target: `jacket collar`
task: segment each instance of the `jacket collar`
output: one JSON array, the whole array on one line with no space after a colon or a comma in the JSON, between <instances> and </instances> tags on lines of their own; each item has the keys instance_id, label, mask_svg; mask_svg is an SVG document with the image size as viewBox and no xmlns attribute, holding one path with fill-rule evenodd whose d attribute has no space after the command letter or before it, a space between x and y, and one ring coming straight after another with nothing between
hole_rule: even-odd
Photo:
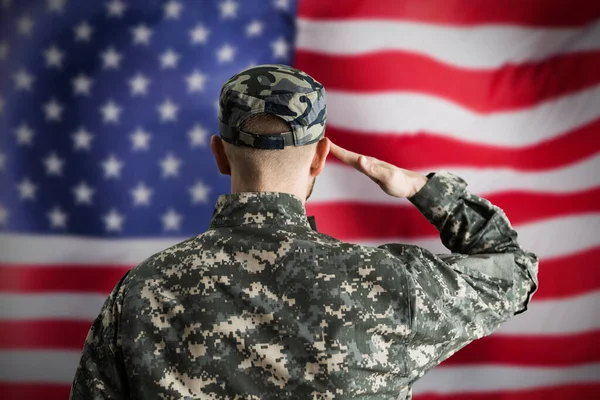
<instances>
[{"instance_id":1,"label":"jacket collar","mask_svg":"<svg viewBox=\"0 0 600 400\"><path fill-rule=\"evenodd\" d=\"M304 205L300 198L289 193L273 192L242 192L244 193L225 194L218 197L210 225L210 228L229 227L248 225L252 225L260 227L269 226L298 226L316 229L313 217L307 217Z\"/></svg>"}]
</instances>

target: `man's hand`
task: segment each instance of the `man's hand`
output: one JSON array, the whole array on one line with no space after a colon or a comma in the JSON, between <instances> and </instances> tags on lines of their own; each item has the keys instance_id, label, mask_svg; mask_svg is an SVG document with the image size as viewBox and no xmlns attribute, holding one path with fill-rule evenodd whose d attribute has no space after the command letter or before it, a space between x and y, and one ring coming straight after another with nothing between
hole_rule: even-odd
<instances>
[{"instance_id":1,"label":"man's hand","mask_svg":"<svg viewBox=\"0 0 600 400\"><path fill-rule=\"evenodd\" d=\"M391 196L402 198L409 198L416 194L428 181L427 177L419 173L399 168L393 165L377 159L352 152L331 143L330 153L343 162L355 168L367 176L379 185L384 192Z\"/></svg>"}]
</instances>

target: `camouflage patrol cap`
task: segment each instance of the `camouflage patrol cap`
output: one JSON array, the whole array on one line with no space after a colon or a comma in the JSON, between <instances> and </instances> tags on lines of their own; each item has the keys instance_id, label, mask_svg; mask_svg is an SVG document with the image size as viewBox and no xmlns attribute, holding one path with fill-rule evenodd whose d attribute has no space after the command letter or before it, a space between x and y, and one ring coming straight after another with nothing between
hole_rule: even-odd
<instances>
[{"instance_id":1,"label":"camouflage patrol cap","mask_svg":"<svg viewBox=\"0 0 600 400\"><path fill-rule=\"evenodd\" d=\"M223 84L219 100L219 120L220 136L226 141L236 145L264 149L281 149L291 146L300 146L314 143L324 136L326 117L326 108L325 91L324 86L305 73L286 65L267 64L255 66L240 72ZM241 131L240 128L244 121L253 115L262 113L272 114L284 119L291 126L291 132L267 135L257 135Z\"/></svg>"}]
</instances>

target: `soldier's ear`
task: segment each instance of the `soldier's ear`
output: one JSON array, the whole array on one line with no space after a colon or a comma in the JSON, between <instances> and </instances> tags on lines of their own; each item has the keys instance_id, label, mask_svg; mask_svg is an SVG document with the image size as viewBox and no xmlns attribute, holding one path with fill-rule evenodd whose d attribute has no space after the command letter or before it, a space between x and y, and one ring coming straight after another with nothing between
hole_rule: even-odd
<instances>
[{"instance_id":1,"label":"soldier's ear","mask_svg":"<svg viewBox=\"0 0 600 400\"><path fill-rule=\"evenodd\" d=\"M328 138L322 138L317 144L316 151L311 164L310 175L315 177L320 174L323 169L325 165L326 159L329 153L330 149L330 142Z\"/></svg>"},{"instance_id":2,"label":"soldier's ear","mask_svg":"<svg viewBox=\"0 0 600 400\"><path fill-rule=\"evenodd\" d=\"M229 161L225 152L224 145L222 140L218 135L213 135L210 142L212 151L218 168L221 174L226 175L231 175L231 167Z\"/></svg>"}]
</instances>

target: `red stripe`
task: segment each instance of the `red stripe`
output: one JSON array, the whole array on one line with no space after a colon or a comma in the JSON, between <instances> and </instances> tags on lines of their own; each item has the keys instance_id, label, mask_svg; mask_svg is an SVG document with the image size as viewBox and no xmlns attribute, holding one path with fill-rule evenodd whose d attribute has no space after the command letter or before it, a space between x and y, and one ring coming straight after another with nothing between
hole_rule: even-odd
<instances>
[{"instance_id":1,"label":"red stripe","mask_svg":"<svg viewBox=\"0 0 600 400\"><path fill-rule=\"evenodd\" d=\"M324 55L301 50L296 53L294 63L296 67L309 73L329 90L338 90L369 93L377 92L381 93L403 91L429 94L444 98L474 111L483 113L527 107L551 99L591 87L600 83L600 75L597 67L600 63L600 52L590 52L557 56L542 62L512 65L490 70L476 70L460 68L443 63L424 55L395 51L385 51L360 56ZM373 71L376 71L377 78L373 79Z\"/></svg>"},{"instance_id":2,"label":"red stripe","mask_svg":"<svg viewBox=\"0 0 600 400\"><path fill-rule=\"evenodd\" d=\"M456 365L488 364L557 367L600 362L600 346L590 346L590 343L598 343L600 339L600 330L581 334L545 337L507 336L495 335L481 339L470 344L442 364L445 367ZM33 320L31 321L10 321L0 322L0 350L28 349L33 350L81 350L92 322L87 321Z\"/></svg>"},{"instance_id":3,"label":"red stripe","mask_svg":"<svg viewBox=\"0 0 600 400\"><path fill-rule=\"evenodd\" d=\"M510 365L524 367L534 367L538 366L547 367L573 366L588 363L596 363L600 361L600 346L593 346L592 343L597 343L600 339L600 330L581 334L564 336L510 336L492 335L473 342L442 363L441 367L449 367L459 365L487 364Z\"/></svg>"},{"instance_id":4,"label":"red stripe","mask_svg":"<svg viewBox=\"0 0 600 400\"><path fill-rule=\"evenodd\" d=\"M50 349L57 350L81 350L88 332L93 321L38 320L25 320L23 321L0 321L0 349L11 349L46 350Z\"/></svg>"},{"instance_id":5,"label":"red stripe","mask_svg":"<svg viewBox=\"0 0 600 400\"><path fill-rule=\"evenodd\" d=\"M439 166L448 167L455 166L466 167L499 168L506 167L522 171L535 171L555 168L570 164L598 153L600 149L600 118L591 123L552 139L534 145L521 148L501 147L490 145L465 142L457 139L440 136L433 133L423 132L412 135L386 134L371 134L363 132L351 132L328 125L326 135L336 144L391 163L409 169L433 168ZM330 156L327 162L339 162L336 158Z\"/></svg>"},{"instance_id":6,"label":"red stripe","mask_svg":"<svg viewBox=\"0 0 600 400\"><path fill-rule=\"evenodd\" d=\"M1 292L8 293L77 292L108 294L114 287L120 278L119 274L113 274L114 267L104 267L94 266L77 268L71 271L68 266L40 267L25 265L6 265L0 265L0 276L11 276L10 280L2 280ZM588 250L565 256L541 260L539 276L540 286L534 297L535 301L569 297L586 293L600 289L600 246ZM53 279L46 280L37 278L46 274L52 275ZM100 279L94 279L95 275L102 274L102 270L106 274ZM566 274L565 270L575 272ZM95 271L90 273L87 269Z\"/></svg>"},{"instance_id":7,"label":"red stripe","mask_svg":"<svg viewBox=\"0 0 600 400\"><path fill-rule=\"evenodd\" d=\"M585 293L600 289L600 246L588 250L574 254L540 261L538 277L540 284L539 288L534 297L536 301L541 300L562 298Z\"/></svg>"},{"instance_id":8,"label":"red stripe","mask_svg":"<svg viewBox=\"0 0 600 400\"><path fill-rule=\"evenodd\" d=\"M513 391L505 391L501 390L490 392L462 393L456 393L443 395L431 394L417 394L413 396L413 400L556 400L575 399L588 400L600 398L600 384L578 384L574 385L569 385ZM32 399L56 400L63 400L68 399L70 391L70 385L61 385L30 383L14 383L0 382L0 393L4 399L34 400Z\"/></svg>"},{"instance_id":9,"label":"red stripe","mask_svg":"<svg viewBox=\"0 0 600 400\"><path fill-rule=\"evenodd\" d=\"M113 266L109 267L93 265L84 265L78 266L68 265L38 266L34 265L12 264L0 263L0 292L16 292L20 293L53 292L96 293L109 294L119 280L131 267L123 266Z\"/></svg>"},{"instance_id":10,"label":"red stripe","mask_svg":"<svg viewBox=\"0 0 600 400\"><path fill-rule=\"evenodd\" d=\"M65 400L69 398L71 386L63 384L29 383L18 383L0 382L0 397L4 399L17 400L36 400L40 399L47 400Z\"/></svg>"},{"instance_id":11,"label":"red stripe","mask_svg":"<svg viewBox=\"0 0 600 400\"><path fill-rule=\"evenodd\" d=\"M363 204L339 201L330 203L307 203L307 213L315 216L320 231L341 240L352 241L373 239L425 237L437 236L437 231L414 207L400 206L389 204ZM600 211L600 187L585 191L566 194L544 194L520 192L506 192L485 196L489 201L503 209L511 221L515 225L537 221L547 218L579 213Z\"/></svg>"},{"instance_id":12,"label":"red stripe","mask_svg":"<svg viewBox=\"0 0 600 400\"><path fill-rule=\"evenodd\" d=\"M472 25L497 23L502 24L514 24L518 25L558 27L584 24L592 21L600 17L600 2L594 1L579 1L575 6L571 0L532 0L524 1L516 0L499 2L493 1L482 2L469 0L380 0L374 1L352 0L338 1L333 7L330 2L319 0L301 0L299 6L298 13L301 18L322 19L369 19L406 20L438 24L457 25Z\"/></svg>"},{"instance_id":13,"label":"red stripe","mask_svg":"<svg viewBox=\"0 0 600 400\"><path fill-rule=\"evenodd\" d=\"M0 292L27 293L57 292L94 293L108 294L114 287L120 278L120 274L114 274L114 267L91 266L72 269L68 266L40 267L25 265L0 265L0 276L11 278L1 281ZM600 289L600 246L582 252L550 259L542 259L540 263L540 270L539 275L540 287L534 298L535 301L561 298L579 295ZM39 276L50 275L52 279L39 279ZM566 275L565 271L576 271ZM102 279L97 279L97 275L102 275Z\"/></svg>"},{"instance_id":14,"label":"red stripe","mask_svg":"<svg viewBox=\"0 0 600 400\"><path fill-rule=\"evenodd\" d=\"M413 396L413 400L559 400L578 399L585 400L600 399L600 384L585 384L565 385L550 387L538 388L526 390L505 391L501 389L494 391L485 392L465 393L439 394L417 394ZM464 377L464 379L469 379L469 377Z\"/></svg>"}]
</instances>

